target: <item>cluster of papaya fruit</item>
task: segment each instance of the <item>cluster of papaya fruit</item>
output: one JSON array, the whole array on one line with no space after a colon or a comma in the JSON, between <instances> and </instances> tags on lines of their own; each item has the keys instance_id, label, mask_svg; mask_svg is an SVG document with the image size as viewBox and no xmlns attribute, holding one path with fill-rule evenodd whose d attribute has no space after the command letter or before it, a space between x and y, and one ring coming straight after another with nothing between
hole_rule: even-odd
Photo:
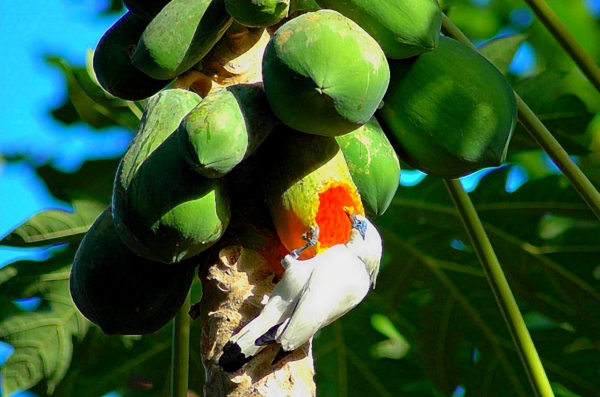
<instances>
[{"instance_id":1,"label":"cluster of papaya fruit","mask_svg":"<svg viewBox=\"0 0 600 397\"><path fill-rule=\"evenodd\" d=\"M229 174L250 156L259 157L265 196L278 237L289 252L305 244L301 236L312 227L320 228L318 243L301 255L306 259L348 239L351 228L347 210L371 217L383 215L398 187L400 172L399 157L413 167L444 178L453 178L503 163L517 117L514 93L500 72L482 56L457 41L440 35L441 13L437 0L140 0L126 0L129 11L104 34L95 51L93 64L98 82L108 93L126 100L148 99L136 136L122 159L115 178L112 204L94 224L79 246L71 275L71 294L80 311L108 333L135 334L155 331L171 319L184 300L192 280L193 258L217 242L227 230L232 211ZM240 83L199 95L192 90L169 87L176 78L193 69L202 72L202 60L229 30L244 27L266 30L271 34L261 59L261 81L250 85Z\"/></svg>"}]
</instances>

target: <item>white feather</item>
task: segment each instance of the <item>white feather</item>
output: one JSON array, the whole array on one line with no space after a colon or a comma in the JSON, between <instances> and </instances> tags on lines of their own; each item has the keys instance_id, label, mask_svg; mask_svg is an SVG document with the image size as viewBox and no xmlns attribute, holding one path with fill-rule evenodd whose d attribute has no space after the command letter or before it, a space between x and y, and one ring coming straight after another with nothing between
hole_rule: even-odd
<instances>
[{"instance_id":1,"label":"white feather","mask_svg":"<svg viewBox=\"0 0 600 397\"><path fill-rule=\"evenodd\" d=\"M336 245L314 258L319 258L319 265L315 267L300 297L287 326L279 333L277 340L285 351L292 351L304 344L319 330L342 316L361 302L369 290L370 286L370 277L366 270L364 263L344 245Z\"/></svg>"},{"instance_id":2,"label":"white feather","mask_svg":"<svg viewBox=\"0 0 600 397\"><path fill-rule=\"evenodd\" d=\"M366 223L367 226L364 239L359 236L351 237L346 246L363 261L370 276L371 280L372 288L375 288L376 280L378 276L382 254L383 244L381 237L375 226L365 217L360 215L355 215L358 220Z\"/></svg>"},{"instance_id":3,"label":"white feather","mask_svg":"<svg viewBox=\"0 0 600 397\"><path fill-rule=\"evenodd\" d=\"M256 355L265 346L257 346L255 343L256 339L263 335L272 327L282 322L290 316L297 302L301 291L306 284L314 267L317 265L318 261L302 260L294 259L290 254L283 259L282 263L286 271L277 285L267 303L259 315L238 332L230 341L239 345L242 353L247 357Z\"/></svg>"}]
</instances>

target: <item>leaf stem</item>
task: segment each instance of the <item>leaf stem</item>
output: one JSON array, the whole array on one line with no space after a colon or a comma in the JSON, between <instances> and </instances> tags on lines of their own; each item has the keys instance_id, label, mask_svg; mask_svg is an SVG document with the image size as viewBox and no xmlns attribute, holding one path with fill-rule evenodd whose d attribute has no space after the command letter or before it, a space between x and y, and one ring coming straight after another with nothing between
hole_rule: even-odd
<instances>
[{"instance_id":1,"label":"leaf stem","mask_svg":"<svg viewBox=\"0 0 600 397\"><path fill-rule=\"evenodd\" d=\"M174 320L173 329L172 360L171 385L171 397L186 397L188 390L189 354L189 343L191 319L188 313L190 308L191 300L191 294L188 292L187 298L177 313Z\"/></svg>"},{"instance_id":2,"label":"leaf stem","mask_svg":"<svg viewBox=\"0 0 600 397\"><path fill-rule=\"evenodd\" d=\"M538 397L550 397L554 395L540 359L503 271L476 211L469 197L457 179L445 180L446 186L451 197L455 204L487 277L499 307L509 330L532 386Z\"/></svg>"},{"instance_id":3,"label":"leaf stem","mask_svg":"<svg viewBox=\"0 0 600 397\"><path fill-rule=\"evenodd\" d=\"M585 175L571 159L568 154L560 144L529 107L520 97L515 91L519 116L519 120L525 127L532 137L549 156L569 181L599 220L600 218L600 194ZM450 36L467 45L471 48L477 51L477 49L471 42L450 20L444 13L443 15L443 30Z\"/></svg>"},{"instance_id":4,"label":"leaf stem","mask_svg":"<svg viewBox=\"0 0 600 397\"><path fill-rule=\"evenodd\" d=\"M584 74L600 93L600 69L593 59L577 41L558 17L554 11L550 8L544 0L524 0L531 8L542 23L554 37L563 48L570 56Z\"/></svg>"}]
</instances>

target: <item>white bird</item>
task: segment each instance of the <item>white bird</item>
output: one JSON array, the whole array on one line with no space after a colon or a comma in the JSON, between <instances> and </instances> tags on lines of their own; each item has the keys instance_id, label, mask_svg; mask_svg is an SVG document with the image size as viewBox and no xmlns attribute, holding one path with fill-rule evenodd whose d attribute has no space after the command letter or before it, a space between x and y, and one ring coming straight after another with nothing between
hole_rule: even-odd
<instances>
[{"instance_id":1,"label":"white bird","mask_svg":"<svg viewBox=\"0 0 600 397\"><path fill-rule=\"evenodd\" d=\"M361 238L350 238L349 242L345 245L363 261L370 276L372 288L375 288L381 261L383 247L383 243L380 235L376 228L366 217L359 215L351 215L352 227L360 232Z\"/></svg>"},{"instance_id":2,"label":"white bird","mask_svg":"<svg viewBox=\"0 0 600 397\"><path fill-rule=\"evenodd\" d=\"M281 348L273 360L274 364L311 339L318 331L344 315L360 303L375 284L382 254L382 240L375 226L365 217L358 215L351 215L352 229L349 241L346 245L337 245L320 254L321 263L313 269L309 279L302 291L290 318L280 325L274 327L266 334L257 340L255 344L264 345L277 342L281 344Z\"/></svg>"},{"instance_id":3,"label":"white bird","mask_svg":"<svg viewBox=\"0 0 600 397\"><path fill-rule=\"evenodd\" d=\"M378 272L382 249L381 239L376 229L364 216L349 214L352 222L352 228L349 241L345 244L336 245L308 260L296 260L301 252L315 244L318 238L318 229L312 229L303 236L308 242L304 247L293 251L281 261L286 271L260 315L248 324L225 345L218 364L226 371L231 372L240 368L268 344L277 342L281 344L281 348L272 363L275 363L312 338L317 331L339 318L361 302L375 282Z\"/></svg>"},{"instance_id":4,"label":"white bird","mask_svg":"<svg viewBox=\"0 0 600 397\"><path fill-rule=\"evenodd\" d=\"M285 256L281 263L285 270L284 275L277 285L261 313L229 340L223 348L223 352L219 360L219 364L225 371L230 372L238 370L261 350L266 346L255 344L257 338L266 333L275 325L280 324L291 315L301 292L309 278L315 266L319 264L320 260L298 260L301 253L317 243L319 229L311 227L309 231L302 236L307 241L306 245L291 252Z\"/></svg>"}]
</instances>

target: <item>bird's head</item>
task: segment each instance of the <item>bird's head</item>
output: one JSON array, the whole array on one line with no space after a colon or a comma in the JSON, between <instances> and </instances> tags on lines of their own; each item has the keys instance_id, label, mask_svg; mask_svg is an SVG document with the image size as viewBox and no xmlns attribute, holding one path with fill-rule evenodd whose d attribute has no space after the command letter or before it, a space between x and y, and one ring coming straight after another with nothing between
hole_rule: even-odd
<instances>
[{"instance_id":1,"label":"bird's head","mask_svg":"<svg viewBox=\"0 0 600 397\"><path fill-rule=\"evenodd\" d=\"M376 228L366 217L344 209L346 213L349 217L352 225L352 229L350 238L346 245L354 253L365 263L367 270L371 277L371 283L373 287L375 286L380 264L382 253L382 240L380 235Z\"/></svg>"},{"instance_id":2,"label":"bird's head","mask_svg":"<svg viewBox=\"0 0 600 397\"><path fill-rule=\"evenodd\" d=\"M352 229L351 236L352 240L352 234L357 233L361 236L363 240L366 238L367 229L368 225L367 219L363 216L355 212L353 208L344 207L344 211L348 216L350 220Z\"/></svg>"}]
</instances>

